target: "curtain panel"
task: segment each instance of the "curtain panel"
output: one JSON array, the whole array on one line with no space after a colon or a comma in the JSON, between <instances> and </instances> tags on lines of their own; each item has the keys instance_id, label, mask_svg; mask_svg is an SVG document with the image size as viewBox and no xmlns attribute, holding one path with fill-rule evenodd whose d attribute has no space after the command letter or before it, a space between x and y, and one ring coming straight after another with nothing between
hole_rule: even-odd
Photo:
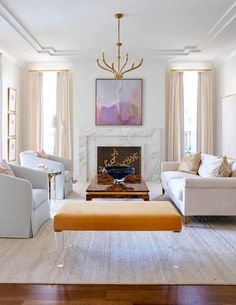
<instances>
[{"instance_id":1,"label":"curtain panel","mask_svg":"<svg viewBox=\"0 0 236 305\"><path fill-rule=\"evenodd\" d=\"M56 117L56 125L55 148L55 155L65 158L72 159L72 120L71 115L72 115L71 84L71 76L70 72L66 71L60 71L57 75L57 94Z\"/></svg>"},{"instance_id":2,"label":"curtain panel","mask_svg":"<svg viewBox=\"0 0 236 305\"><path fill-rule=\"evenodd\" d=\"M169 90L168 94L167 111L167 161L179 161L182 159L184 152L184 103L183 80L183 72L175 71L171 71L170 74Z\"/></svg>"},{"instance_id":3,"label":"curtain panel","mask_svg":"<svg viewBox=\"0 0 236 305\"><path fill-rule=\"evenodd\" d=\"M35 151L38 151L42 149L42 123L43 119L42 102L42 95L43 95L42 91L43 87L42 82L43 82L42 77L42 72L29 72L28 79L28 135L28 148Z\"/></svg>"},{"instance_id":4,"label":"curtain panel","mask_svg":"<svg viewBox=\"0 0 236 305\"><path fill-rule=\"evenodd\" d=\"M197 150L201 152L209 154L213 154L213 96L213 78L212 71L202 71L198 73L198 85L197 108Z\"/></svg>"}]
</instances>

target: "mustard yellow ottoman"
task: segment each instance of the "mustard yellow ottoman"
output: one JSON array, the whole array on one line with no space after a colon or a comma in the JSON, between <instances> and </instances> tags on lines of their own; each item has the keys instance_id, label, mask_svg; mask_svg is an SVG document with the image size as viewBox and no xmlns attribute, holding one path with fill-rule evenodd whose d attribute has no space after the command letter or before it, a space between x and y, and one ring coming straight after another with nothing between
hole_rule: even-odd
<instances>
[{"instance_id":1,"label":"mustard yellow ottoman","mask_svg":"<svg viewBox=\"0 0 236 305\"><path fill-rule=\"evenodd\" d=\"M57 239L57 245L59 250L63 252L64 250L64 240L63 231L91 230L104 231L169 231L180 232L182 227L181 217L171 203L167 201L151 201L147 202L127 201L117 201L89 202L67 201L54 217L54 231L58 233L61 232L61 237ZM57 266L63 266L62 264Z\"/></svg>"}]
</instances>

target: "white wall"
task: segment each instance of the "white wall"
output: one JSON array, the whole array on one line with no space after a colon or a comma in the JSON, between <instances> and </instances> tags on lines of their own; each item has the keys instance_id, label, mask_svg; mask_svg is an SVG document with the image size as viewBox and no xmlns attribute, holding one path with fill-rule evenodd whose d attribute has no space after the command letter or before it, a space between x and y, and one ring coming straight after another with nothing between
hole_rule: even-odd
<instances>
[{"instance_id":1,"label":"white wall","mask_svg":"<svg viewBox=\"0 0 236 305\"><path fill-rule=\"evenodd\" d=\"M2 115L1 113L2 123L2 128L1 133L2 139L2 158L7 160L8 148L7 138L8 136L8 88L10 87L16 89L17 91L16 111L17 115L16 119L17 127L17 131L16 135L17 139L17 157L21 148L22 142L21 140L22 136L22 132L23 132L21 127L22 117L22 81L23 77L22 76L23 70L21 66L14 62L6 56L2 54L1 59L1 71L2 77L1 84L2 88L1 101L2 99L1 105Z\"/></svg>"},{"instance_id":2,"label":"white wall","mask_svg":"<svg viewBox=\"0 0 236 305\"><path fill-rule=\"evenodd\" d=\"M96 66L95 59L88 58L81 60L76 59L72 60L74 77L73 81L74 93L74 104L73 111L74 115L73 119L74 127L74 154L75 174L78 179L86 180L86 177L81 177L81 171L80 162L84 162L80 158L80 152L81 148L79 144L79 138L86 133L105 132L110 128L112 134L120 133L121 135L130 129L135 130L141 133L145 130L155 128L159 130L160 144L160 149L158 158L160 164L160 160L164 158L165 148L164 138L165 120L165 73L166 59L145 58L143 66L137 70L127 74L127 78L143 78L143 126L124 127L103 127L95 125L95 78L112 78L112 74L102 70Z\"/></svg>"},{"instance_id":3,"label":"white wall","mask_svg":"<svg viewBox=\"0 0 236 305\"><path fill-rule=\"evenodd\" d=\"M218 154L221 154L221 102L222 98L227 96L229 95L236 94L236 55L234 55L218 66L217 71L217 89L218 103L217 107L218 111L217 110L218 115L217 116L217 150ZM236 134L236 121L235 125L231 128L234 129Z\"/></svg>"}]
</instances>

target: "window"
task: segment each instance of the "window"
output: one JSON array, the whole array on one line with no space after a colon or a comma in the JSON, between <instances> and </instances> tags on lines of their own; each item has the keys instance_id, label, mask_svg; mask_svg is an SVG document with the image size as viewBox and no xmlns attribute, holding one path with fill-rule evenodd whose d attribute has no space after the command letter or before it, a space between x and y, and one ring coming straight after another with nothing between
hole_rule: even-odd
<instances>
[{"instance_id":1,"label":"window","mask_svg":"<svg viewBox=\"0 0 236 305\"><path fill-rule=\"evenodd\" d=\"M53 72L49 71L51 72L43 72L43 103L42 107L43 111L42 120L42 142L43 150L48 154L54 154L55 137L56 127L56 101L57 79L57 72Z\"/></svg>"},{"instance_id":2,"label":"window","mask_svg":"<svg viewBox=\"0 0 236 305\"><path fill-rule=\"evenodd\" d=\"M197 149L197 98L198 76L198 72L196 71L184 71L183 75L184 91L184 148L185 152L196 153Z\"/></svg>"}]
</instances>

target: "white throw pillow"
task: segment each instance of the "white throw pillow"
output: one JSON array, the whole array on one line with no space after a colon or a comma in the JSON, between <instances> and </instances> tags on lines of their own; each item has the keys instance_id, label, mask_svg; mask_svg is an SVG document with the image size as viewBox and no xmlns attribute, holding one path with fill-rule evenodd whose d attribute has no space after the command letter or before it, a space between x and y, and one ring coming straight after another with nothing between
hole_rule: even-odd
<instances>
[{"instance_id":1,"label":"white throw pillow","mask_svg":"<svg viewBox=\"0 0 236 305\"><path fill-rule=\"evenodd\" d=\"M231 177L236 177L236 161L234 162L232 162L231 167L232 170Z\"/></svg>"},{"instance_id":2,"label":"white throw pillow","mask_svg":"<svg viewBox=\"0 0 236 305\"><path fill-rule=\"evenodd\" d=\"M208 167L210 163L218 159L217 158L216 156L202 153L201 157L201 161L198 171L199 176L203 177L207 177Z\"/></svg>"},{"instance_id":3,"label":"white throw pillow","mask_svg":"<svg viewBox=\"0 0 236 305\"><path fill-rule=\"evenodd\" d=\"M231 175L232 171L231 167L228 162L226 156L222 157L208 158L209 162L208 164L206 161L207 157L203 163L202 167L202 169L200 165L199 171L199 175L202 177L228 177Z\"/></svg>"}]
</instances>

